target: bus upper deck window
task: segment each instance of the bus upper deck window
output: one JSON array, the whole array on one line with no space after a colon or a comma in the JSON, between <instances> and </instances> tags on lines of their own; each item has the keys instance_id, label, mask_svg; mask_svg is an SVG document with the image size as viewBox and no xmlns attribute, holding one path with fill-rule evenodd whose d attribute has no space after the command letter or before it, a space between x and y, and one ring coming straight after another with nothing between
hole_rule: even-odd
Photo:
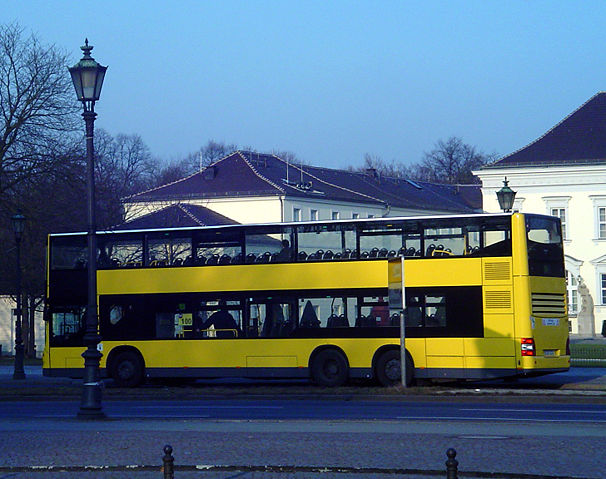
<instances>
[{"instance_id":1,"label":"bus upper deck window","mask_svg":"<svg viewBox=\"0 0 606 479\"><path fill-rule=\"evenodd\" d=\"M87 245L85 236L72 237L59 237L51 239L52 244L51 265L51 269L55 270L76 269L82 269L86 268L87 262Z\"/></svg>"},{"instance_id":2,"label":"bus upper deck window","mask_svg":"<svg viewBox=\"0 0 606 479\"><path fill-rule=\"evenodd\" d=\"M121 236L113 238L112 237L104 238L100 238L98 241L100 251L99 255L98 262L100 268L114 268L141 267L143 259L143 240L141 236L133 237Z\"/></svg>"}]
</instances>

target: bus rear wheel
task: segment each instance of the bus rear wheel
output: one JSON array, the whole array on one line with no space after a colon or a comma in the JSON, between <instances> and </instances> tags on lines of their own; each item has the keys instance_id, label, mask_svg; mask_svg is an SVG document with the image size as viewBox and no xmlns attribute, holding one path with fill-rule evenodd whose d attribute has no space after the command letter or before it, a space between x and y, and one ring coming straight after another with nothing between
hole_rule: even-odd
<instances>
[{"instance_id":1,"label":"bus rear wheel","mask_svg":"<svg viewBox=\"0 0 606 479\"><path fill-rule=\"evenodd\" d=\"M122 387L134 387L139 385L143 381L144 369L141 358L134 351L126 351L121 353L113 360L112 377L117 386Z\"/></svg>"},{"instance_id":2,"label":"bus rear wheel","mask_svg":"<svg viewBox=\"0 0 606 479\"><path fill-rule=\"evenodd\" d=\"M377 379L381 385L387 387L396 385L401 383L401 365L400 350L390 350L381 354L376 364L376 375ZM408 387L412 385L413 379L413 371L414 365L408 353L406 355L406 386Z\"/></svg>"},{"instance_id":3,"label":"bus rear wheel","mask_svg":"<svg viewBox=\"0 0 606 479\"><path fill-rule=\"evenodd\" d=\"M328 349L319 352L313 360L311 371L312 381L321 386L328 387L337 387L343 385L348 378L348 367L346 359L339 351Z\"/></svg>"}]
</instances>

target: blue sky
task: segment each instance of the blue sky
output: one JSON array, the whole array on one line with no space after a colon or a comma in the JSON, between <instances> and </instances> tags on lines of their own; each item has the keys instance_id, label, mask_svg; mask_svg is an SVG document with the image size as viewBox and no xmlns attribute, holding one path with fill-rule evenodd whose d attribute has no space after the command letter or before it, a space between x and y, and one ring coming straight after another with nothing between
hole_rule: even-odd
<instances>
[{"instance_id":1,"label":"blue sky","mask_svg":"<svg viewBox=\"0 0 606 479\"><path fill-rule=\"evenodd\" d=\"M74 64L81 56L79 47L88 36L97 62L109 66L99 104L97 126L114 133L139 133L155 155L170 161L194 151L211 139L252 147L259 151L288 150L310 164L337 168L360 164L367 151L388 161L418 162L437 140L456 136L488 153L508 154L535 139L599 91L606 90L604 71L606 64L606 2L511 1L428 1L418 2L300 1L105 1L99 2L2 0L3 22L15 21L47 42L71 52Z\"/></svg>"}]
</instances>

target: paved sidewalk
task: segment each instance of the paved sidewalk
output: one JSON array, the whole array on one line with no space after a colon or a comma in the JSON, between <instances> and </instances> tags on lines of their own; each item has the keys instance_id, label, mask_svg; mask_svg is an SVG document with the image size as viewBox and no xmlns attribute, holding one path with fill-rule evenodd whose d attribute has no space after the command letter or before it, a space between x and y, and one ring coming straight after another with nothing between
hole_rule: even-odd
<instances>
[{"instance_id":1,"label":"paved sidewalk","mask_svg":"<svg viewBox=\"0 0 606 479\"><path fill-rule=\"evenodd\" d=\"M314 472L308 471L266 472L253 471L233 469L226 471L176 470L174 474L174 479L282 479L286 478L301 479L384 479L419 479L446 478L446 473L434 473L428 471L421 474L404 472L396 473L362 472L357 473L340 471L320 470ZM129 470L119 471L113 470L109 471L65 471L49 472L35 471L11 472L4 476L0 470L0 479L23 479L163 479L163 473L159 468L155 471L141 471ZM513 475L490 475L494 479L513 479ZM478 478L487 476L464 474L466 478Z\"/></svg>"},{"instance_id":2,"label":"paved sidewalk","mask_svg":"<svg viewBox=\"0 0 606 479\"><path fill-rule=\"evenodd\" d=\"M171 387L161 383L152 383L140 388L129 389L113 387L112 381L108 379L104 380L104 397L126 399L152 397L156 399L185 399L190 395L199 396L226 395L311 396L338 397L343 395L381 397L395 399L400 396L428 395L437 396L485 395L534 396L550 395L567 396L606 396L606 368L589 368L573 367L569 371L532 378L521 378L512 382L505 382L501 380L451 383L426 387L410 388L406 391L359 385L345 386L341 388L331 389L314 387L305 381L259 381L242 379L228 380L201 380L192 385L176 386ZM81 397L82 379L58 378L43 377L41 366L25 366L26 380L12 380L13 366L2 365L0 369L0 399L20 399Z\"/></svg>"}]
</instances>

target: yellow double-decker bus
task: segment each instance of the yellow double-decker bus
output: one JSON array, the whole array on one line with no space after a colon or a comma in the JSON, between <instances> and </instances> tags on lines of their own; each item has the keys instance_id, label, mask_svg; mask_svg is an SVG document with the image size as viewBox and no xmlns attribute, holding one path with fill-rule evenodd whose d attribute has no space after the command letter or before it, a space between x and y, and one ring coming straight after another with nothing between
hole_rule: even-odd
<instances>
[{"instance_id":1,"label":"yellow double-decker bus","mask_svg":"<svg viewBox=\"0 0 606 479\"><path fill-rule=\"evenodd\" d=\"M136 386L147 378L209 378L213 377L308 378L321 386L338 386L353 378L374 379L386 386L400 381L400 315L390 315L388 305L388 258L403 256L406 263L405 289L406 295L405 354L409 385L416 379L480 379L542 374L569 369L568 321L561 227L557 217L515 213L366 219L105 232L97 233L97 291L102 375L112 377L119 386ZM49 236L46 342L42 369L46 376L82 377L87 290L85 234L54 234Z\"/></svg>"}]
</instances>

